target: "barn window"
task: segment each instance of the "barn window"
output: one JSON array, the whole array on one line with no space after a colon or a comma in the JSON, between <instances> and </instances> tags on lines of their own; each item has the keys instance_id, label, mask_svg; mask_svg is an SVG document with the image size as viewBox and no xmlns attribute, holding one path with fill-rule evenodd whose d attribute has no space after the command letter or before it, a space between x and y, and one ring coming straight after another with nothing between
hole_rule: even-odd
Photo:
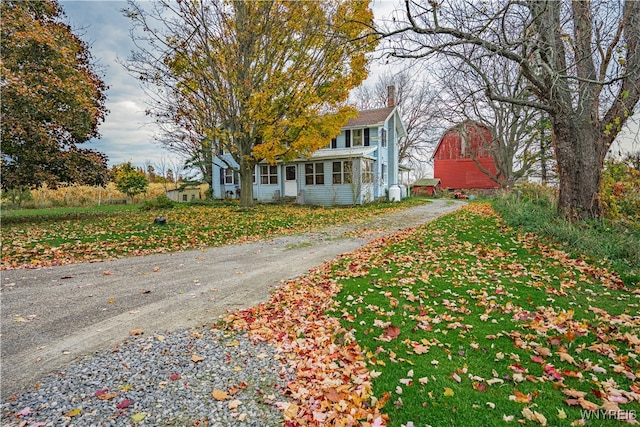
<instances>
[{"instance_id":1,"label":"barn window","mask_svg":"<svg viewBox=\"0 0 640 427\"><path fill-rule=\"evenodd\" d=\"M324 163L306 163L305 166L305 181L306 185L324 185Z\"/></svg>"}]
</instances>

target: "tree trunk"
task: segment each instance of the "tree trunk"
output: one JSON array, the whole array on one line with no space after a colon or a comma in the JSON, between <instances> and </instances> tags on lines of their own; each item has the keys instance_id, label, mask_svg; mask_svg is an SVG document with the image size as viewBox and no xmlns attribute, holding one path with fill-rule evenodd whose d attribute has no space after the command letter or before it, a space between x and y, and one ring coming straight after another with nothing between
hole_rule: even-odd
<instances>
[{"instance_id":1,"label":"tree trunk","mask_svg":"<svg viewBox=\"0 0 640 427\"><path fill-rule=\"evenodd\" d=\"M240 169L239 167L241 189L240 192L240 203L241 207L254 207L253 188L253 174L254 166L243 159L240 162Z\"/></svg>"},{"instance_id":2,"label":"tree trunk","mask_svg":"<svg viewBox=\"0 0 640 427\"><path fill-rule=\"evenodd\" d=\"M565 218L573 221L600 217L600 206L598 197L603 159L600 150L602 145L597 132L593 125L586 120L566 115L559 114L551 116L560 186L558 204L558 213Z\"/></svg>"}]
</instances>

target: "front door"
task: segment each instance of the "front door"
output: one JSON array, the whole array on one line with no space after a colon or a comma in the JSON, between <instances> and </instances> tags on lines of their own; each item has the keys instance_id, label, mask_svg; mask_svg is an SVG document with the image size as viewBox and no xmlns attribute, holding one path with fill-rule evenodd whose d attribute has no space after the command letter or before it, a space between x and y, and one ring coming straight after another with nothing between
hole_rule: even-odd
<instances>
[{"instance_id":1,"label":"front door","mask_svg":"<svg viewBox=\"0 0 640 427\"><path fill-rule=\"evenodd\" d=\"M285 168L284 197L296 197L297 195L296 165L292 165L290 166L286 166Z\"/></svg>"}]
</instances>

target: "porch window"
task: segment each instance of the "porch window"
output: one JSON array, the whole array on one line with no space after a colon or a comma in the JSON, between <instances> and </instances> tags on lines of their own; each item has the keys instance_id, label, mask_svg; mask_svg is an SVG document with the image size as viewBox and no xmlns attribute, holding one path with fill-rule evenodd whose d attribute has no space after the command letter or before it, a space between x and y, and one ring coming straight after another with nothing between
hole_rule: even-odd
<instances>
[{"instance_id":1,"label":"porch window","mask_svg":"<svg viewBox=\"0 0 640 427\"><path fill-rule=\"evenodd\" d=\"M363 141L362 136L363 134L362 129L354 129L353 132L353 145L354 147L363 145Z\"/></svg>"},{"instance_id":2,"label":"porch window","mask_svg":"<svg viewBox=\"0 0 640 427\"><path fill-rule=\"evenodd\" d=\"M305 181L306 185L324 185L324 163L306 163L305 166Z\"/></svg>"},{"instance_id":3,"label":"porch window","mask_svg":"<svg viewBox=\"0 0 640 427\"><path fill-rule=\"evenodd\" d=\"M261 184L271 184L273 185L278 184L277 169L277 165L260 165L260 180Z\"/></svg>"},{"instance_id":4,"label":"porch window","mask_svg":"<svg viewBox=\"0 0 640 427\"><path fill-rule=\"evenodd\" d=\"M362 162L362 183L373 183L373 161L369 159L363 159Z\"/></svg>"},{"instance_id":5,"label":"porch window","mask_svg":"<svg viewBox=\"0 0 640 427\"><path fill-rule=\"evenodd\" d=\"M364 146L370 146L370 128L365 128L364 131Z\"/></svg>"},{"instance_id":6,"label":"porch window","mask_svg":"<svg viewBox=\"0 0 640 427\"><path fill-rule=\"evenodd\" d=\"M349 161L339 161L333 162L333 184L350 184L353 180L352 175L353 177L352 161L348 160Z\"/></svg>"},{"instance_id":7,"label":"porch window","mask_svg":"<svg viewBox=\"0 0 640 427\"><path fill-rule=\"evenodd\" d=\"M345 130L345 147L347 148L351 147L351 130Z\"/></svg>"},{"instance_id":8,"label":"porch window","mask_svg":"<svg viewBox=\"0 0 640 427\"><path fill-rule=\"evenodd\" d=\"M337 138L332 138L331 143L331 148L333 149L337 148Z\"/></svg>"},{"instance_id":9,"label":"porch window","mask_svg":"<svg viewBox=\"0 0 640 427\"><path fill-rule=\"evenodd\" d=\"M387 166L386 164L382 164L382 182L383 184L387 182Z\"/></svg>"}]
</instances>

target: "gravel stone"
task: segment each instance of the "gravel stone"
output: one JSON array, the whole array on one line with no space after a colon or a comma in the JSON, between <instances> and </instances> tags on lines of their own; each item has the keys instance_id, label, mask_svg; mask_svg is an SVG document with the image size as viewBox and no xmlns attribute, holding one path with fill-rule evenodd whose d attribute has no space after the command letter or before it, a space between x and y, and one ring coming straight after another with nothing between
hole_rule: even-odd
<instances>
[{"instance_id":1,"label":"gravel stone","mask_svg":"<svg viewBox=\"0 0 640 427\"><path fill-rule=\"evenodd\" d=\"M278 426L283 424L283 416L274 403L282 400L281 391L292 376L279 361L276 349L271 345L250 340L246 333L236 333L208 327L201 327L154 335L131 337L110 351L98 352L72 363L63 371L45 376L33 389L19 395L14 395L2 404L2 422L4 427L23 426L185 426L190 425L229 426ZM238 390L226 401L217 401L211 394L216 389L228 392ZM229 410L228 401L236 399L242 402L235 410ZM145 414L144 419L135 422L135 414ZM202 357L202 361L194 362L192 356ZM79 414L72 416L70 412L79 409ZM101 391L108 399L98 398Z\"/></svg>"}]
</instances>

